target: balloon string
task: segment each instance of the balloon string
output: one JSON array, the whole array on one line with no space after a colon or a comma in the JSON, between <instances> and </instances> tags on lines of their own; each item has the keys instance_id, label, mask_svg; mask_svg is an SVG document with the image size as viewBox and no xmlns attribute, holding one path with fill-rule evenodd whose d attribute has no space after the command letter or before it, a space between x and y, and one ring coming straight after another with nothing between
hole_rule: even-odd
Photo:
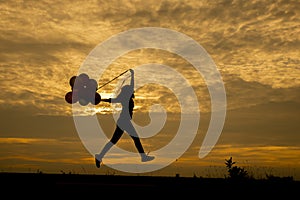
<instances>
[{"instance_id":1,"label":"balloon string","mask_svg":"<svg viewBox=\"0 0 300 200\"><path fill-rule=\"evenodd\" d=\"M111 82L119 77L127 72L129 70L127 70L123 72L109 81L98 87L97 90L98 90Z\"/></svg>"}]
</instances>

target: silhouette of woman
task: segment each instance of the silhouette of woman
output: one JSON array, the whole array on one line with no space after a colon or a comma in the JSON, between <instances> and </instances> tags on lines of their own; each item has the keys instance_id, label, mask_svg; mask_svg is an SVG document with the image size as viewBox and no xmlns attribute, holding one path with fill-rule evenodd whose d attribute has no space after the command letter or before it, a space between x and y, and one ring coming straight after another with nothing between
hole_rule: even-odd
<instances>
[{"instance_id":1,"label":"silhouette of woman","mask_svg":"<svg viewBox=\"0 0 300 200\"><path fill-rule=\"evenodd\" d=\"M154 159L154 156L150 156L146 154L145 153L142 145L138 135L131 121L133 112L134 104L133 97L134 99L134 70L130 69L131 77L130 85L126 85L122 88L120 93L116 98L102 99L101 101L112 103L121 103L122 107L122 109L119 117L117 121L116 128L110 141L107 143L99 154L95 154L95 158L96 166L99 168L102 162L102 159L112 146L116 144L121 137L125 131L130 135L133 140L136 147L141 157L141 161L144 162L150 161Z\"/></svg>"}]
</instances>

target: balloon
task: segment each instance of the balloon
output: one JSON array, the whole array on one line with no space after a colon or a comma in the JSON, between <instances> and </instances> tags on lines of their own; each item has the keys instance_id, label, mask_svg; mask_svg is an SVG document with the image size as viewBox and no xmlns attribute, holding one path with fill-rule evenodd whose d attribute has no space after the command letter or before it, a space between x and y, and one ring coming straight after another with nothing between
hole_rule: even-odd
<instances>
[{"instance_id":1,"label":"balloon","mask_svg":"<svg viewBox=\"0 0 300 200\"><path fill-rule=\"evenodd\" d=\"M89 82L89 80L90 80L88 75L83 73L79 75L78 78L81 86L85 88L86 88Z\"/></svg>"},{"instance_id":2,"label":"balloon","mask_svg":"<svg viewBox=\"0 0 300 200\"><path fill-rule=\"evenodd\" d=\"M78 76L77 77L75 82L74 83L74 87L71 89L75 89L74 88L79 90L84 89L86 88L89 81L90 80L88 75L83 73Z\"/></svg>"},{"instance_id":3,"label":"balloon","mask_svg":"<svg viewBox=\"0 0 300 200\"><path fill-rule=\"evenodd\" d=\"M96 105L100 103L101 101L101 95L100 94L96 92L94 98L95 99L92 99L91 103L94 105Z\"/></svg>"},{"instance_id":4,"label":"balloon","mask_svg":"<svg viewBox=\"0 0 300 200\"><path fill-rule=\"evenodd\" d=\"M73 89L75 81L77 77L78 76L72 76L69 81L69 83L72 89Z\"/></svg>"},{"instance_id":5,"label":"balloon","mask_svg":"<svg viewBox=\"0 0 300 200\"><path fill-rule=\"evenodd\" d=\"M78 95L79 99L84 99L88 101L89 102L95 97L93 97L95 92L91 91L92 90L85 88L83 88L78 91Z\"/></svg>"},{"instance_id":6,"label":"balloon","mask_svg":"<svg viewBox=\"0 0 300 200\"><path fill-rule=\"evenodd\" d=\"M71 90L70 92L68 92L66 93L65 98L66 102L68 102L70 104L76 103L78 100L77 94L72 92Z\"/></svg>"},{"instance_id":7,"label":"balloon","mask_svg":"<svg viewBox=\"0 0 300 200\"><path fill-rule=\"evenodd\" d=\"M78 90L73 90L72 93L72 102L74 103L78 102Z\"/></svg>"},{"instance_id":8,"label":"balloon","mask_svg":"<svg viewBox=\"0 0 300 200\"><path fill-rule=\"evenodd\" d=\"M84 98L80 98L79 100L79 104L83 106L84 106L88 105L89 101Z\"/></svg>"},{"instance_id":9,"label":"balloon","mask_svg":"<svg viewBox=\"0 0 300 200\"><path fill-rule=\"evenodd\" d=\"M94 79L90 79L88 83L88 88L92 88L90 89L96 91L98 88L98 84L96 80Z\"/></svg>"},{"instance_id":10,"label":"balloon","mask_svg":"<svg viewBox=\"0 0 300 200\"><path fill-rule=\"evenodd\" d=\"M82 80L88 81L89 80L89 76L85 73L81 73L78 77Z\"/></svg>"},{"instance_id":11,"label":"balloon","mask_svg":"<svg viewBox=\"0 0 300 200\"><path fill-rule=\"evenodd\" d=\"M98 84L96 80L94 79L90 79L88 75L84 73L79 74L81 75L71 77L69 83L72 89L73 90L65 95L65 99L68 103L72 104L78 102L79 102L80 105L85 106L91 103L95 105L99 104L101 100L101 95L96 92L98 89Z\"/></svg>"}]
</instances>

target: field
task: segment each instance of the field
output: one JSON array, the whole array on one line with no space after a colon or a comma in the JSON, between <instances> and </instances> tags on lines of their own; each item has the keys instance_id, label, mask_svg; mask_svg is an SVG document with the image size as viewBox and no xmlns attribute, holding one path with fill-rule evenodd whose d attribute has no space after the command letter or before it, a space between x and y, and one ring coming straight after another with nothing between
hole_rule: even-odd
<instances>
[{"instance_id":1,"label":"field","mask_svg":"<svg viewBox=\"0 0 300 200\"><path fill-rule=\"evenodd\" d=\"M245 198L276 197L282 196L283 198L294 197L298 194L300 187L300 182L292 179L284 178L278 178L259 180L254 179L248 180L233 180L222 178L209 178L187 177L169 177L147 176L127 176L105 175L59 174L26 173L1 173L1 195L9 194L11 198L16 197L28 197L33 198L38 196L40 200L41 194L46 195L45 198L61 196L72 197L82 197L94 196L99 196L101 200L101 196L110 197L118 196L125 197L134 197L138 195L141 198L146 198L153 197L158 198L161 196L165 198L170 197L178 197L179 195L190 196L195 198L209 195L211 197L235 198L240 195Z\"/></svg>"}]
</instances>

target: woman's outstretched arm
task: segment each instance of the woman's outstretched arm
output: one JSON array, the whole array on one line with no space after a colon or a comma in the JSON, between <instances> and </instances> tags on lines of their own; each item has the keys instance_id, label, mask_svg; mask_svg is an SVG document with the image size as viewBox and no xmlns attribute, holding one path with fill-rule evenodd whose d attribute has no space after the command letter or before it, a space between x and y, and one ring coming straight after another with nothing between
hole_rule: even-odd
<instances>
[{"instance_id":1,"label":"woman's outstretched arm","mask_svg":"<svg viewBox=\"0 0 300 200\"><path fill-rule=\"evenodd\" d=\"M115 98L101 99L101 101L112 103L122 103L120 102L124 101L123 96L125 94L120 94ZM129 87L131 88L129 90L125 90L125 91L127 94L130 93L130 95L134 93L134 71L133 69L129 69L129 70L131 74L131 78ZM121 92L125 93L122 91L121 91Z\"/></svg>"},{"instance_id":2,"label":"woman's outstretched arm","mask_svg":"<svg viewBox=\"0 0 300 200\"><path fill-rule=\"evenodd\" d=\"M111 103L112 99L113 98L109 98L107 99L101 99L101 101L107 102Z\"/></svg>"},{"instance_id":3,"label":"woman's outstretched arm","mask_svg":"<svg viewBox=\"0 0 300 200\"><path fill-rule=\"evenodd\" d=\"M131 76L131 80L130 85L132 89L133 92L134 88L134 70L132 69L130 69Z\"/></svg>"}]
</instances>

